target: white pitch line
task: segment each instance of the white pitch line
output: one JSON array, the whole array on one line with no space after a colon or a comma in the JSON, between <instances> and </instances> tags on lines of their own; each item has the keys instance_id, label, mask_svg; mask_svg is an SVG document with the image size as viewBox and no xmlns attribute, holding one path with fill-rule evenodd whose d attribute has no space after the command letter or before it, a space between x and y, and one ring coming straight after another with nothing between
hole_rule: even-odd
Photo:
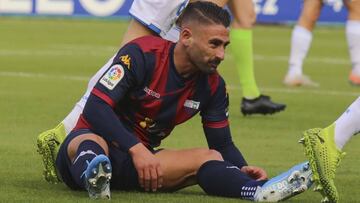
<instances>
[{"instance_id":1,"label":"white pitch line","mask_svg":"<svg viewBox=\"0 0 360 203\"><path fill-rule=\"evenodd\" d=\"M58 75L52 75L40 73L35 73L17 72L0 72L0 77L18 77L31 78L35 78L54 79L68 80L79 81L87 81L91 78L90 77L80 76L76 76Z\"/></svg>"},{"instance_id":2,"label":"white pitch line","mask_svg":"<svg viewBox=\"0 0 360 203\"><path fill-rule=\"evenodd\" d=\"M321 63L339 65L350 65L350 59L331 57L309 57L305 59L305 64L306 62L313 63ZM258 55L254 55L254 59L257 61L279 61L286 62L290 59L289 58L288 56L272 56Z\"/></svg>"},{"instance_id":3,"label":"white pitch line","mask_svg":"<svg viewBox=\"0 0 360 203\"><path fill-rule=\"evenodd\" d=\"M41 56L39 57L46 56L97 56L101 55L101 56L105 55L109 55L109 53L114 53L114 51L110 51L106 50L107 51L95 50L86 51L82 50L60 50L62 49L56 50L51 49L35 50L1 50L0 48L0 56L31 56L36 57Z\"/></svg>"},{"instance_id":4,"label":"white pitch line","mask_svg":"<svg viewBox=\"0 0 360 203\"><path fill-rule=\"evenodd\" d=\"M358 92L352 92L336 91L320 89L305 89L283 88L273 88L265 87L260 89L264 90L262 91L269 92L279 93L294 94L314 94L321 95L344 96L352 96L350 97L358 96L360 95L360 91ZM91 76L79 76L57 75L53 75L41 73L37 73L15 72L0 72L0 77L17 77L32 78L51 79L68 80L85 82L89 81L90 77ZM229 84L231 85L227 85L228 89L231 90L239 90L241 89L239 85L235 85ZM232 97L236 97L234 94Z\"/></svg>"},{"instance_id":5,"label":"white pitch line","mask_svg":"<svg viewBox=\"0 0 360 203\"><path fill-rule=\"evenodd\" d=\"M113 53L116 48L108 46L94 48L92 49L86 49L82 47L68 46L61 46L56 49L31 50L16 50L0 49L0 56L81 56L88 55L92 56L107 55L110 53ZM339 65L350 65L350 60L347 58L325 57L309 57L305 59L305 62L314 63L321 63ZM282 62L290 60L288 56L282 55L272 56L255 54L254 57L255 61L280 61ZM232 54L227 54L225 58L233 58Z\"/></svg>"},{"instance_id":6,"label":"white pitch line","mask_svg":"<svg viewBox=\"0 0 360 203\"><path fill-rule=\"evenodd\" d=\"M267 88L265 87L260 89L263 91L268 92L278 93L297 94L315 94L322 95L341 96L352 96L350 97L356 96L360 96L360 91L358 92L352 92L336 91L321 89L317 90L311 89L304 89L284 88ZM241 90L241 87L234 85L227 85L228 89L231 90Z\"/></svg>"}]
</instances>

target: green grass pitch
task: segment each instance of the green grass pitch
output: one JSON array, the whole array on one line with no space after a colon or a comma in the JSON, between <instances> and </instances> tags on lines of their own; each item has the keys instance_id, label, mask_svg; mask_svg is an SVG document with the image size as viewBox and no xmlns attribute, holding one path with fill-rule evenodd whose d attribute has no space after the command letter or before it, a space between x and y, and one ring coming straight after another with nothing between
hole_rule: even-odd
<instances>
[{"instance_id":1,"label":"green grass pitch","mask_svg":"<svg viewBox=\"0 0 360 203\"><path fill-rule=\"evenodd\" d=\"M49 201L54 202L88 202L87 192L70 191L64 184L53 185L46 183L42 177L42 164L35 149L35 140L39 133L56 125L64 118L86 89L87 81L108 59L117 50L127 26L127 21L115 20L26 18L0 17L0 169L0 202L18 201L29 202ZM351 67L343 27L318 27L314 33L313 44L303 70L321 85L316 88L303 87L297 88L287 88L282 85L282 80L286 72L291 32L291 26L257 26L254 31L254 53L257 81L263 93L270 95L276 101L288 104L286 111L272 116L259 116L243 117L239 111L241 93L231 51L227 50L226 60L221 64L220 71L227 82L230 95L230 119L233 138L251 165L261 166L268 171L268 175L273 176L304 160L303 149L297 142L303 130L315 127L323 127L333 122L360 93L360 87L351 87L346 79ZM360 202L359 186L360 178L359 172L360 138L354 137L344 150L348 153L337 172L336 181L342 202ZM122 202L241 202L241 200L206 196L199 187L195 186L170 194L153 194L112 191L112 200ZM199 118L197 117L178 127L169 138L164 141L163 147L168 148L206 147ZM287 201L290 202L320 202L321 195L310 190ZM236 44L231 45L236 48Z\"/></svg>"}]
</instances>

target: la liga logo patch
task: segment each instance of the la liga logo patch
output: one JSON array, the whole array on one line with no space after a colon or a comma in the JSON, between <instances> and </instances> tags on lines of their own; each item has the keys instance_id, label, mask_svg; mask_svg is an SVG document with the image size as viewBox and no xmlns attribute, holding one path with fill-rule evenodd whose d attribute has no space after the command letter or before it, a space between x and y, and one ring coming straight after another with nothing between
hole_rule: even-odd
<instances>
[{"instance_id":1,"label":"la liga logo patch","mask_svg":"<svg viewBox=\"0 0 360 203\"><path fill-rule=\"evenodd\" d=\"M121 66L119 67L115 65L115 66L112 67L107 74L109 79L113 81L118 80L123 76L123 71Z\"/></svg>"},{"instance_id":2,"label":"la liga logo patch","mask_svg":"<svg viewBox=\"0 0 360 203\"><path fill-rule=\"evenodd\" d=\"M124 69L122 65L118 64L116 64L111 67L100 80L100 83L110 90L113 90L116 85L120 82L124 75Z\"/></svg>"}]
</instances>

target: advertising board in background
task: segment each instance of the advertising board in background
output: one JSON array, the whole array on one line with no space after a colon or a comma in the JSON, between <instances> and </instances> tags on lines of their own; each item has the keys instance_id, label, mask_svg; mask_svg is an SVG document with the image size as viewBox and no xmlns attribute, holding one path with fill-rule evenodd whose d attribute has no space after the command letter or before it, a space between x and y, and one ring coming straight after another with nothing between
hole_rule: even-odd
<instances>
[{"instance_id":1,"label":"advertising board in background","mask_svg":"<svg viewBox=\"0 0 360 203\"><path fill-rule=\"evenodd\" d=\"M0 0L0 15L30 15L63 16L78 17L82 16L89 17L108 17L129 18L129 15L128 11L133 1L134 0ZM264 23L284 23L295 22L300 14L302 6L302 0L254 0L255 7L257 15L257 22ZM338 0L328 0L328 2L322 11L319 22L334 23L341 23L346 21L347 12L342 2Z\"/></svg>"}]
</instances>

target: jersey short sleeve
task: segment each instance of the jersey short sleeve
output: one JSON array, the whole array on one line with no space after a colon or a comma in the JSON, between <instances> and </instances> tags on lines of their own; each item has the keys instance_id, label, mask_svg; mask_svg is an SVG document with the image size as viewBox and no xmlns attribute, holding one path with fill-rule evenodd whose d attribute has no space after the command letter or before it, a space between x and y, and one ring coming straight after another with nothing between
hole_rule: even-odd
<instances>
[{"instance_id":1,"label":"jersey short sleeve","mask_svg":"<svg viewBox=\"0 0 360 203\"><path fill-rule=\"evenodd\" d=\"M146 73L145 68L144 55L141 49L135 43L131 43L124 46L117 54L114 58L112 63L99 80L93 89L92 94L94 94L102 99L110 105L114 107L116 103L122 99L126 94L129 90L135 87L141 83L144 79Z\"/></svg>"},{"instance_id":2,"label":"jersey short sleeve","mask_svg":"<svg viewBox=\"0 0 360 203\"><path fill-rule=\"evenodd\" d=\"M228 114L228 109L229 101L228 94L226 88L225 82L222 77L219 76L219 82L213 95L212 95L210 100L206 107L200 112L200 114L204 123L204 124L209 123L226 121L227 124Z\"/></svg>"}]
</instances>

